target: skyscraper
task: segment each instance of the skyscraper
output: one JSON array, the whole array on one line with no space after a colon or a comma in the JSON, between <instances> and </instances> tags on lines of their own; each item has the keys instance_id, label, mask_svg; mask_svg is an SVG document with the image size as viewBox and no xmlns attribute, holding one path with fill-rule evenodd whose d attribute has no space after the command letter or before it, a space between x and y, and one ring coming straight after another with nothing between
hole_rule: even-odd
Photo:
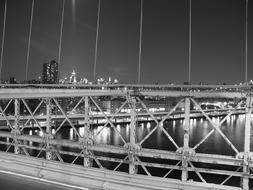
<instances>
[{"instance_id":1,"label":"skyscraper","mask_svg":"<svg viewBox=\"0 0 253 190\"><path fill-rule=\"evenodd\" d=\"M42 83L45 84L57 84L59 82L58 69L58 63L55 61L53 60L48 63L44 63L43 66L42 79Z\"/></svg>"},{"instance_id":2,"label":"skyscraper","mask_svg":"<svg viewBox=\"0 0 253 190\"><path fill-rule=\"evenodd\" d=\"M70 78L69 79L69 83L74 84L78 83L77 82L76 78L76 74L74 70L73 71L71 74Z\"/></svg>"}]
</instances>

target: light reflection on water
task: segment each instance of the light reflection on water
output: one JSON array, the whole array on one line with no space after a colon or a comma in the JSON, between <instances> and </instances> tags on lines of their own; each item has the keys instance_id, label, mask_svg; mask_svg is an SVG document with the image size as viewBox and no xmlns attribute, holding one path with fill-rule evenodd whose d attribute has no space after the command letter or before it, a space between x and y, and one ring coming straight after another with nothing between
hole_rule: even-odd
<instances>
[{"instance_id":1,"label":"light reflection on water","mask_svg":"<svg viewBox=\"0 0 253 190\"><path fill-rule=\"evenodd\" d=\"M79 133L82 138L84 135L84 127L80 127L79 129Z\"/></svg>"},{"instance_id":2,"label":"light reflection on water","mask_svg":"<svg viewBox=\"0 0 253 190\"><path fill-rule=\"evenodd\" d=\"M118 133L119 133L126 142L129 142L130 138L129 136L130 132L130 123L126 124L119 124L115 125L115 129L109 125L103 128L103 125L99 126L91 126L91 130L94 137L100 130L100 134L96 136L95 141L96 144L107 144L112 145L123 146L124 144ZM239 151L243 151L245 115L235 115L227 118L223 123L220 129L234 145ZM231 155L235 155L235 153L225 141L221 135L216 131L214 131L211 136L207 138L207 140L197 148L196 152ZM210 122L203 118L190 118L190 147L193 147L201 141L213 128ZM168 138L162 130L158 127L153 133L142 145L141 147L175 151L175 147ZM185 122L182 118L177 120L169 120L165 121L162 125L167 132L172 137L179 147L183 146L183 138L184 132L183 127ZM141 141L157 124L154 122L144 122L136 124L136 135L137 143ZM78 136L75 131L71 128L62 128L56 135L56 139L68 139L78 141ZM224 117L212 117L211 120L213 124L217 125L221 122ZM32 134L42 135L42 132L38 130L33 131L28 129L27 134L33 135ZM81 137L83 137L85 130L83 126L78 128L78 131ZM253 147L253 138L250 146ZM54 128L51 132L55 132Z\"/></svg>"},{"instance_id":3,"label":"light reflection on water","mask_svg":"<svg viewBox=\"0 0 253 190\"><path fill-rule=\"evenodd\" d=\"M226 121L224 122L220 128L222 132L223 132L239 151L243 151L243 142L245 117L241 115L228 117ZM213 153L229 155L236 155L220 134L216 130L212 134L203 144L198 147L197 152ZM198 143L213 129L212 124L208 120L201 118L190 118L190 146L193 147ZM165 150L175 150L174 146L167 137L163 131L158 128L142 145L143 147L150 148L157 148ZM162 125L167 132L171 135L179 147L183 146L183 133L184 135L183 127L185 124L185 120L181 119L179 120L175 120L165 121ZM111 128L106 127L97 138L96 143L100 144L109 144L114 145L123 146L124 144L117 133ZM156 122L145 122L137 125L136 132L137 142L139 142L156 126ZM129 140L129 132L130 128L129 124L119 124L115 126L127 143ZM212 117L211 120L214 125L218 125L224 117ZM102 128L99 126L95 127L94 131L98 131Z\"/></svg>"},{"instance_id":4,"label":"light reflection on water","mask_svg":"<svg viewBox=\"0 0 253 190\"><path fill-rule=\"evenodd\" d=\"M115 128L109 125L104 128L102 124L99 126L91 126L91 131L94 137L99 132L101 133L96 136L94 143L97 144L106 144L111 145L124 146L124 143L118 134L119 132L125 142L129 142L130 138L129 136L130 132L130 124L115 124ZM243 152L245 116L241 115L236 116L232 116L224 121L220 129L240 152ZM235 156L236 153L232 149L218 132L214 130L207 140L197 148L196 152L200 153L217 154L230 155ZM201 118L190 118L190 125L189 135L190 139L190 147L194 147L208 134L214 129L211 123L207 119ZM142 147L147 148L165 150L176 151L176 147L171 142L163 131L158 127L148 139L142 143ZM163 123L163 127L171 137L172 137L179 147L183 146L184 129L183 131L184 124L184 119L178 119L176 120L167 120ZM156 125L156 122L144 122L136 124L136 135L137 143L141 142ZM64 127L56 133L56 139L68 139L78 141L78 136L72 128ZM214 125L218 125L225 117L210 117ZM62 150L80 152L80 150L58 146L55 147ZM82 138L85 132L84 126L77 128ZM40 131L36 130L31 132L27 131L30 135L30 133L39 135ZM67 162L71 162L73 158L66 157L62 156ZM110 163L103 163L105 167L111 167ZM38 154L38 152L28 152L34 155ZM105 153L102 153L102 156L109 156ZM160 175L156 170L151 171ZM251 142L251 147L253 147L253 138Z\"/></svg>"},{"instance_id":5,"label":"light reflection on water","mask_svg":"<svg viewBox=\"0 0 253 190\"><path fill-rule=\"evenodd\" d=\"M73 140L73 128L70 128L70 132L69 137L70 135L70 140Z\"/></svg>"},{"instance_id":6,"label":"light reflection on water","mask_svg":"<svg viewBox=\"0 0 253 190\"><path fill-rule=\"evenodd\" d=\"M121 128L119 124L117 124L117 129L120 133L120 130Z\"/></svg>"}]
</instances>

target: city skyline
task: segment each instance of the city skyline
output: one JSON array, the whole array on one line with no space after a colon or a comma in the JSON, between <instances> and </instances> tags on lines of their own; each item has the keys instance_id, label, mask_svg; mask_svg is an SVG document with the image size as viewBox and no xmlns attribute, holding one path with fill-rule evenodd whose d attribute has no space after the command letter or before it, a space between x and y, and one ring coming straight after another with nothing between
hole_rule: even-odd
<instances>
[{"instance_id":1,"label":"city skyline","mask_svg":"<svg viewBox=\"0 0 253 190\"><path fill-rule=\"evenodd\" d=\"M203 1L197 0L192 0L192 83L204 83L215 84L225 82L229 84L243 82L245 66L245 0L207 0ZM143 31L141 73L142 83L157 83L161 84L172 83L180 84L188 80L188 42L189 0L174 0L170 1L162 0L157 1L151 0L144 0L143 15ZM97 78L111 76L118 79L123 83L136 83L138 71L139 32L140 10L140 1L132 0L101 0L101 13L98 45ZM94 59L97 13L97 1L89 0L66 0L62 44L62 60L59 64L60 77L64 77L75 68L81 76L92 80ZM43 63L57 58L58 52L62 0L52 1L46 0L42 2L35 0L34 17L31 39L31 48L28 75L29 79L34 79L41 75ZM24 1L8 0L5 43L2 74L4 79L15 77L21 81L25 78L25 71L29 18L32 0ZM252 1L249 1L249 34L248 79L253 79L252 50L252 10ZM1 0L0 31L2 37L4 1Z\"/></svg>"},{"instance_id":2,"label":"city skyline","mask_svg":"<svg viewBox=\"0 0 253 190\"><path fill-rule=\"evenodd\" d=\"M42 72L40 76L37 77L39 78L34 79L30 79L22 81L17 80L15 77L10 77L7 79L2 81L2 83L9 84L26 84L24 83L33 84L118 84L119 82L118 78L113 78L110 76L106 78L106 77L97 78L96 81L88 80L87 78L83 77L80 76L80 73L76 72L74 68L73 68L72 72L68 72L66 75L59 78L59 71L58 64L59 63L54 60L52 60L42 64Z\"/></svg>"}]
</instances>

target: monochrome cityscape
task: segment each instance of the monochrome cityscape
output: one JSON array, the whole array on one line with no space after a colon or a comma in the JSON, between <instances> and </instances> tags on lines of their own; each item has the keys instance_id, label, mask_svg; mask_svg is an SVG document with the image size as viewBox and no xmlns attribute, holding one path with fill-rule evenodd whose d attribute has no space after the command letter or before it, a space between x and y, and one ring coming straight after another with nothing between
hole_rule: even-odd
<instances>
[{"instance_id":1,"label":"monochrome cityscape","mask_svg":"<svg viewBox=\"0 0 253 190\"><path fill-rule=\"evenodd\" d=\"M63 190L67 189L94 190L253 190L253 68L252 39L253 23L252 12L253 0L42 0L0 0L0 174L0 190L41 190L50 189Z\"/></svg>"}]
</instances>

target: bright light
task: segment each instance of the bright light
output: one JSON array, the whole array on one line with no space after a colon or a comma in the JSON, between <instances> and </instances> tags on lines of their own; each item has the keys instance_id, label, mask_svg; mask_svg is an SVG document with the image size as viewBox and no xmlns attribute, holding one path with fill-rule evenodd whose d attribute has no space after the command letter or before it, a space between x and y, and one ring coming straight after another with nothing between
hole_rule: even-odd
<instances>
[{"instance_id":1,"label":"bright light","mask_svg":"<svg viewBox=\"0 0 253 190\"><path fill-rule=\"evenodd\" d=\"M118 123L117 128L117 130L120 131L120 125Z\"/></svg>"},{"instance_id":2,"label":"bright light","mask_svg":"<svg viewBox=\"0 0 253 190\"><path fill-rule=\"evenodd\" d=\"M70 140L73 140L73 136L74 132L72 127L70 130Z\"/></svg>"},{"instance_id":3,"label":"bright light","mask_svg":"<svg viewBox=\"0 0 253 190\"><path fill-rule=\"evenodd\" d=\"M84 131L85 131L84 127L80 127L79 129L79 133L82 138L84 135Z\"/></svg>"},{"instance_id":4,"label":"bright light","mask_svg":"<svg viewBox=\"0 0 253 190\"><path fill-rule=\"evenodd\" d=\"M39 136L42 136L43 135L43 131L40 130L39 132Z\"/></svg>"},{"instance_id":5,"label":"bright light","mask_svg":"<svg viewBox=\"0 0 253 190\"><path fill-rule=\"evenodd\" d=\"M75 21L76 11L76 0L72 0L71 2L72 6L73 17L73 21Z\"/></svg>"}]
</instances>

